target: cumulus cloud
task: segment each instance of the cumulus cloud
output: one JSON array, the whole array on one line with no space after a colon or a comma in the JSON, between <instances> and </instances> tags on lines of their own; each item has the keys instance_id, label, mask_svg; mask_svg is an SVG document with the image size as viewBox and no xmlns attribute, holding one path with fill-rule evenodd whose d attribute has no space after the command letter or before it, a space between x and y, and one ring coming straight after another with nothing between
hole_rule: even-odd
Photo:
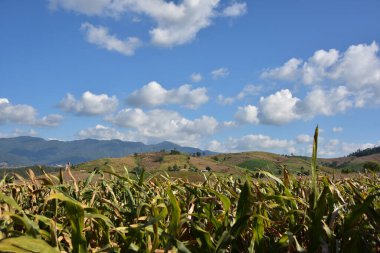
<instances>
[{"instance_id":1,"label":"cumulus cloud","mask_svg":"<svg viewBox=\"0 0 380 253\"><path fill-rule=\"evenodd\" d=\"M124 55L129 56L133 55L136 49L141 46L141 42L138 38L134 37L130 37L125 40L120 40L114 35L110 35L108 29L105 27L100 26L96 27L89 23L83 23L81 28L85 33L86 39L89 43L94 44L100 47L110 51L115 51Z\"/></svg>"},{"instance_id":2,"label":"cumulus cloud","mask_svg":"<svg viewBox=\"0 0 380 253\"><path fill-rule=\"evenodd\" d=\"M336 63L339 57L339 52L334 49L330 49L329 51L321 50L316 51L312 57L310 57L308 61L303 64L302 68L299 73L302 75L302 81L306 84L311 84L320 82L329 75L329 71L332 66Z\"/></svg>"},{"instance_id":3,"label":"cumulus cloud","mask_svg":"<svg viewBox=\"0 0 380 253\"><path fill-rule=\"evenodd\" d=\"M201 74L199 73L192 73L190 77L190 79L194 82L200 82L203 78Z\"/></svg>"},{"instance_id":4,"label":"cumulus cloud","mask_svg":"<svg viewBox=\"0 0 380 253\"><path fill-rule=\"evenodd\" d=\"M27 130L17 128L11 132L6 133L4 132L0 132L0 138L9 138L23 136L37 136L38 133L33 129Z\"/></svg>"},{"instance_id":5,"label":"cumulus cloud","mask_svg":"<svg viewBox=\"0 0 380 253\"><path fill-rule=\"evenodd\" d=\"M220 93L217 97L217 102L222 105L230 105L232 104L237 100L233 97L225 97L221 94Z\"/></svg>"},{"instance_id":6,"label":"cumulus cloud","mask_svg":"<svg viewBox=\"0 0 380 253\"><path fill-rule=\"evenodd\" d=\"M223 124L223 126L229 128L236 127L237 125L235 121L224 121Z\"/></svg>"},{"instance_id":7,"label":"cumulus cloud","mask_svg":"<svg viewBox=\"0 0 380 253\"><path fill-rule=\"evenodd\" d=\"M149 32L153 44L166 47L187 43L191 41L195 38L199 31L211 25L213 18L217 16L217 10L220 0L204 0L200 1L188 0L179 1L151 0L119 0L117 1L111 0L49 0L49 5L52 10L60 8L91 16L93 15L104 16L119 17L125 14L132 14L151 18L155 24ZM223 10L224 16L231 17L241 16L245 13L247 8L245 3L235 3Z\"/></svg>"},{"instance_id":8,"label":"cumulus cloud","mask_svg":"<svg viewBox=\"0 0 380 253\"><path fill-rule=\"evenodd\" d=\"M238 100L242 100L247 97L256 95L262 90L262 86L252 85L253 84L249 84L245 86L242 91L239 92L236 96L232 97L226 97L221 94L218 95L217 98L218 103L222 105L230 105L234 103L234 102Z\"/></svg>"},{"instance_id":9,"label":"cumulus cloud","mask_svg":"<svg viewBox=\"0 0 380 253\"><path fill-rule=\"evenodd\" d=\"M293 96L291 92L287 89L284 89L277 92L266 97L261 97L258 105L260 122L267 124L279 125L288 123L294 120L299 118L299 116L295 111L295 106L299 99Z\"/></svg>"},{"instance_id":10,"label":"cumulus cloud","mask_svg":"<svg viewBox=\"0 0 380 253\"><path fill-rule=\"evenodd\" d=\"M93 139L106 140L117 139L124 140L126 139L126 135L120 132L113 128L104 126L99 124L92 128L89 128L82 130L78 133L78 137L82 139L86 139L89 138Z\"/></svg>"},{"instance_id":11,"label":"cumulus cloud","mask_svg":"<svg viewBox=\"0 0 380 253\"><path fill-rule=\"evenodd\" d=\"M305 118L312 118L317 115L322 115L329 116L334 115L338 113L344 112L353 106L353 102L350 98L351 94L347 88L343 86L339 86L339 87L326 91L320 88L316 88L307 94L307 95L303 100L298 102L295 109L297 113L301 116Z\"/></svg>"},{"instance_id":12,"label":"cumulus cloud","mask_svg":"<svg viewBox=\"0 0 380 253\"><path fill-rule=\"evenodd\" d=\"M213 140L209 142L207 149L208 150L216 152L227 152L229 151L225 149L227 148L220 142L216 140Z\"/></svg>"},{"instance_id":13,"label":"cumulus cloud","mask_svg":"<svg viewBox=\"0 0 380 253\"><path fill-rule=\"evenodd\" d=\"M372 148L376 146L374 143L356 143L342 142L339 148L343 154L347 155L353 152L359 150L357 149L364 150L368 148Z\"/></svg>"},{"instance_id":14,"label":"cumulus cloud","mask_svg":"<svg viewBox=\"0 0 380 253\"><path fill-rule=\"evenodd\" d=\"M225 8L222 13L222 16L229 17L237 17L246 14L247 10L247 4L244 2L235 2Z\"/></svg>"},{"instance_id":15,"label":"cumulus cloud","mask_svg":"<svg viewBox=\"0 0 380 253\"><path fill-rule=\"evenodd\" d=\"M264 71L261 75L262 78L269 79L289 80L293 80L297 78L298 76L299 68L300 64L301 66L302 60L294 58L292 58L283 65L283 66L271 69Z\"/></svg>"},{"instance_id":16,"label":"cumulus cloud","mask_svg":"<svg viewBox=\"0 0 380 253\"><path fill-rule=\"evenodd\" d=\"M138 10L152 17L156 20L158 25L149 32L152 38L153 43L160 46L167 46L180 45L192 41L200 30L207 27L211 24L211 19L216 15L214 10L218 5L220 0L205 0L201 1L185 0L180 4L174 4L174 2L167 2L162 0L156 1L146 1L136 0L136 6ZM150 6L146 9L146 4L138 2L146 2L148 3L159 2L159 6Z\"/></svg>"},{"instance_id":17,"label":"cumulus cloud","mask_svg":"<svg viewBox=\"0 0 380 253\"><path fill-rule=\"evenodd\" d=\"M341 127L333 127L332 131L335 133L342 132L343 130L343 128Z\"/></svg>"},{"instance_id":18,"label":"cumulus cloud","mask_svg":"<svg viewBox=\"0 0 380 253\"><path fill-rule=\"evenodd\" d=\"M163 87L158 83L154 81L152 81L140 89L135 91L127 97L127 103L137 107L153 107L162 105L173 104L177 104L188 108L193 109L197 108L208 101L207 90L205 87L192 89L191 85L183 85L175 89L168 90Z\"/></svg>"},{"instance_id":19,"label":"cumulus cloud","mask_svg":"<svg viewBox=\"0 0 380 253\"><path fill-rule=\"evenodd\" d=\"M103 15L112 16L120 14L121 10L121 7L118 7L117 3L112 0L49 0L49 8L53 10L60 8L66 9L72 11L88 15Z\"/></svg>"},{"instance_id":20,"label":"cumulus cloud","mask_svg":"<svg viewBox=\"0 0 380 253\"><path fill-rule=\"evenodd\" d=\"M8 99L4 98L0 98L0 123L10 122L14 123L27 124L33 124L36 120L37 116L37 112L36 109L31 106L27 105L20 104L14 105L11 104Z\"/></svg>"},{"instance_id":21,"label":"cumulus cloud","mask_svg":"<svg viewBox=\"0 0 380 253\"><path fill-rule=\"evenodd\" d=\"M376 143L357 143L342 141L338 139L331 139L319 138L318 149L318 156L326 158L347 156L349 154L359 149L363 150L364 149L376 147ZM304 135L300 135L296 137L297 147L298 154L310 156L312 153L312 140L313 142L312 136L306 137L308 135L302 136ZM305 141L308 140L308 142Z\"/></svg>"},{"instance_id":22,"label":"cumulus cloud","mask_svg":"<svg viewBox=\"0 0 380 253\"><path fill-rule=\"evenodd\" d=\"M229 74L229 70L227 68L221 67L223 68L214 69L216 70L211 71L212 78L216 80L217 79L224 78L228 76Z\"/></svg>"},{"instance_id":23,"label":"cumulus cloud","mask_svg":"<svg viewBox=\"0 0 380 253\"><path fill-rule=\"evenodd\" d=\"M63 119L63 116L58 114L50 114L52 115L45 116L41 118L42 119L36 121L36 125L43 126L51 126L49 127L59 126Z\"/></svg>"},{"instance_id":24,"label":"cumulus cloud","mask_svg":"<svg viewBox=\"0 0 380 253\"><path fill-rule=\"evenodd\" d=\"M257 106L249 105L251 108L255 108L255 114L257 111L257 120L253 121L245 120L240 120L240 122L247 123L260 123L274 125L283 125L299 119L308 120L318 115L331 116L339 113L343 113L354 106L354 100L353 95L345 86L339 86L339 87L326 90L319 87L314 88L302 99L296 97L287 89L280 90L266 97L261 97ZM239 107L237 112L238 118L242 119L244 114L242 113L243 109Z\"/></svg>"},{"instance_id":25,"label":"cumulus cloud","mask_svg":"<svg viewBox=\"0 0 380 253\"><path fill-rule=\"evenodd\" d=\"M258 108L254 106L250 105L249 105L242 107L238 107L238 110L235 115L235 118L238 122L243 123L250 123L255 124L259 123L258 114Z\"/></svg>"},{"instance_id":26,"label":"cumulus cloud","mask_svg":"<svg viewBox=\"0 0 380 253\"><path fill-rule=\"evenodd\" d=\"M294 150L294 142L292 141L282 139L272 138L270 136L262 135L261 134L257 135L252 134L250 135L246 135L239 138L229 138L223 143L216 140L211 141L209 144L208 149L213 151L222 152L238 152L258 150L264 150L274 152L281 152L292 153Z\"/></svg>"},{"instance_id":27,"label":"cumulus cloud","mask_svg":"<svg viewBox=\"0 0 380 253\"><path fill-rule=\"evenodd\" d=\"M114 96L111 97L105 94L98 95L94 94L89 91L84 92L78 101L72 94L68 93L61 101L60 106L62 110L73 113L79 115L84 115L88 116L93 115L100 115L109 113L113 112L117 109L118 103L118 99Z\"/></svg>"},{"instance_id":28,"label":"cumulus cloud","mask_svg":"<svg viewBox=\"0 0 380 253\"><path fill-rule=\"evenodd\" d=\"M58 126L61 122L63 118L61 115L55 114L45 116L42 118L38 118L38 114L37 110L33 107L29 105L19 104L14 105L6 98L0 98L0 124L7 123L13 123L26 125L45 126Z\"/></svg>"},{"instance_id":29,"label":"cumulus cloud","mask_svg":"<svg viewBox=\"0 0 380 253\"><path fill-rule=\"evenodd\" d=\"M299 135L298 135L296 139L297 143L309 143L313 141L313 137L309 135L305 134L301 134Z\"/></svg>"},{"instance_id":30,"label":"cumulus cloud","mask_svg":"<svg viewBox=\"0 0 380 253\"><path fill-rule=\"evenodd\" d=\"M338 87L345 87L346 91L354 95L352 102L355 107L362 107L368 104L380 104L380 63L379 48L378 43L374 42L370 44L364 44L352 45L344 52L340 52L336 49L324 50L317 50L308 60L304 61L299 59L293 58L288 61L282 66L264 71L261 76L263 78L299 82L309 85L319 86L324 85L338 89Z\"/></svg>"},{"instance_id":31,"label":"cumulus cloud","mask_svg":"<svg viewBox=\"0 0 380 253\"><path fill-rule=\"evenodd\" d=\"M146 112L138 108L128 108L120 111L114 115L107 117L106 120L117 126L129 129L132 131L131 136L137 140L152 143L168 140L183 145L190 145L197 146L203 137L209 136L215 133L219 124L215 118L208 116L202 116L199 118L192 120L186 118L174 111L156 109Z\"/></svg>"}]
</instances>

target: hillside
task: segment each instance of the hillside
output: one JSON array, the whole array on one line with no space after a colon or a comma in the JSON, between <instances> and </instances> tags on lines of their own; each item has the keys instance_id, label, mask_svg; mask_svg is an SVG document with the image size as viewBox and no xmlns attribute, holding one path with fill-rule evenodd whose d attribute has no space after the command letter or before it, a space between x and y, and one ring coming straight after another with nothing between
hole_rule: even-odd
<instances>
[{"instance_id":1,"label":"hillside","mask_svg":"<svg viewBox=\"0 0 380 253\"><path fill-rule=\"evenodd\" d=\"M190 147L185 147L169 142L165 142L149 145L139 142L128 142L117 140L98 140L90 139L70 141L46 140L40 138L26 137L6 138L0 138L0 167L30 166L35 164L44 165L61 165L70 162L74 164L81 163L106 157L124 157L135 153L156 152L162 150L170 150L174 149L184 153L194 153L199 152L203 154L213 154L213 152L207 151L203 151L199 149Z\"/></svg>"},{"instance_id":2,"label":"hillside","mask_svg":"<svg viewBox=\"0 0 380 253\"><path fill-rule=\"evenodd\" d=\"M358 157L352 156L337 158L323 159L319 159L321 163L321 164L334 168L341 169L345 169L358 170L362 169L364 164L367 162L375 162L380 164L380 153L376 153L376 154L367 155Z\"/></svg>"},{"instance_id":3,"label":"hillside","mask_svg":"<svg viewBox=\"0 0 380 253\"><path fill-rule=\"evenodd\" d=\"M144 168L148 173L165 172L175 176L194 174L193 172L200 172L209 168L212 172L230 175L237 175L244 174L246 170L252 171L261 170L266 170L274 173L278 173L280 168L284 166L290 171L295 174L302 171L307 172L310 166L309 158L303 157L287 156L283 156L271 153L261 152L251 152L239 153L221 154L209 156L192 156L185 154L173 154L161 152L155 152L151 153L144 153L121 158L104 158L81 164L75 167L77 171L92 170L95 168L109 170L111 168L116 171L124 171L124 167L127 167L129 171L135 171Z\"/></svg>"},{"instance_id":4,"label":"hillside","mask_svg":"<svg viewBox=\"0 0 380 253\"><path fill-rule=\"evenodd\" d=\"M124 171L125 166L130 172L139 170L143 168L148 172L153 174L157 173L166 172L173 176L183 176L188 177L197 174L206 168L210 168L212 172L230 175L244 175L246 170L251 171L265 170L277 174L282 173L282 168L287 168L291 173L296 174L302 173L308 174L310 170L310 158L298 156L286 156L265 152L254 152L232 153L220 154L208 156L192 156L185 154L173 154L161 152L152 152L133 155L121 158L104 158L81 164L75 167L77 172L81 170L89 171L95 168L107 170L112 168L116 171ZM318 167L321 173L333 173L340 174L342 170L357 171L361 171L365 162L369 161L373 161L380 164L380 154L361 157L349 157L325 159L318 159Z\"/></svg>"}]
</instances>

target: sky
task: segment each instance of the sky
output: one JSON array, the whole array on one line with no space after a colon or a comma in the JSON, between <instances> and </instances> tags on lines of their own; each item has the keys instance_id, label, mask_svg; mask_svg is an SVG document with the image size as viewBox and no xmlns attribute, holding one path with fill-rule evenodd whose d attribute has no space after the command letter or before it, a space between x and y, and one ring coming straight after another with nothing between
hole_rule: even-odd
<instances>
[{"instance_id":1,"label":"sky","mask_svg":"<svg viewBox=\"0 0 380 253\"><path fill-rule=\"evenodd\" d=\"M320 128L319 157L339 157L357 150L380 145L379 127L380 123L380 1L374 0L301 1L289 0L92 0L0 0L0 137L32 136L65 141L90 138L108 140L140 141L149 144L165 141L219 152L266 151L284 154L310 155L313 135L316 125Z\"/></svg>"}]
</instances>

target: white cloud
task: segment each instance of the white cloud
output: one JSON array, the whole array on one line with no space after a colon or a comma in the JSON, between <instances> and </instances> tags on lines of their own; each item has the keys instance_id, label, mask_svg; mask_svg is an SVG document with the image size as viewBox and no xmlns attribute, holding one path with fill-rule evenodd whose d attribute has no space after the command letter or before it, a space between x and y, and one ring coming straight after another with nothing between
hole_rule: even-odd
<instances>
[{"instance_id":1,"label":"white cloud","mask_svg":"<svg viewBox=\"0 0 380 253\"><path fill-rule=\"evenodd\" d=\"M236 127L237 125L235 121L224 121L223 124L223 126L229 128Z\"/></svg>"},{"instance_id":2,"label":"white cloud","mask_svg":"<svg viewBox=\"0 0 380 253\"><path fill-rule=\"evenodd\" d=\"M100 47L110 51L115 51L124 55L129 56L133 55L136 49L141 46L141 42L138 38L134 37L130 37L126 40L122 40L118 39L115 35L110 35L108 29L105 27L100 26L96 27L89 23L82 23L81 29L86 33L86 39L89 43L94 44Z\"/></svg>"},{"instance_id":3,"label":"white cloud","mask_svg":"<svg viewBox=\"0 0 380 253\"><path fill-rule=\"evenodd\" d=\"M82 139L92 138L93 139L106 140L117 139L124 140L126 139L126 135L120 132L113 128L104 126L102 125L97 125L93 128L89 128L82 130L78 133L78 137Z\"/></svg>"},{"instance_id":4,"label":"white cloud","mask_svg":"<svg viewBox=\"0 0 380 253\"><path fill-rule=\"evenodd\" d=\"M71 112L80 115L100 115L110 113L115 111L118 105L118 100L115 96L109 97L108 95L104 94L97 95L90 92L91 91L87 91L82 94L82 97L78 100L71 94L67 94L62 100L60 104L61 109L67 112Z\"/></svg>"},{"instance_id":5,"label":"white cloud","mask_svg":"<svg viewBox=\"0 0 380 253\"><path fill-rule=\"evenodd\" d=\"M304 63L300 72L302 76L302 81L306 84L311 84L315 83L320 82L328 75L328 71L331 66L337 62L339 56L339 52L334 49L330 49L329 51L321 50L316 51L313 56L309 58L309 61Z\"/></svg>"},{"instance_id":6,"label":"white cloud","mask_svg":"<svg viewBox=\"0 0 380 253\"><path fill-rule=\"evenodd\" d=\"M269 136L258 134L260 135L255 135L246 135L239 138L230 138L223 143L218 141L214 140L209 143L208 149L213 151L222 152L239 152L246 151L263 150L273 152L281 152L292 153L294 150L294 142L292 141L272 138Z\"/></svg>"},{"instance_id":7,"label":"white cloud","mask_svg":"<svg viewBox=\"0 0 380 253\"><path fill-rule=\"evenodd\" d=\"M237 145L237 149L244 150L265 149L263 150L280 149L287 149L293 145L292 141L276 139L272 139L271 137L263 135L246 135L248 136L244 136L238 140Z\"/></svg>"},{"instance_id":8,"label":"white cloud","mask_svg":"<svg viewBox=\"0 0 380 253\"><path fill-rule=\"evenodd\" d=\"M229 74L229 70L227 68L221 67L223 68L216 69L212 71L211 72L212 78L214 79L218 79L227 77Z\"/></svg>"},{"instance_id":9,"label":"white cloud","mask_svg":"<svg viewBox=\"0 0 380 253\"><path fill-rule=\"evenodd\" d=\"M199 31L211 25L213 17L216 17L216 10L219 5L220 0L184 0L179 2L160 0L102 0L49 0L49 5L51 9L56 9L60 8L88 15L119 17L127 13L151 18L155 24L153 28L149 31L152 43L160 46L171 47L169 46L180 45L192 41L196 36ZM230 16L235 16L242 15L246 9L243 2L239 4L233 4L230 8L224 11Z\"/></svg>"},{"instance_id":10,"label":"white cloud","mask_svg":"<svg viewBox=\"0 0 380 253\"><path fill-rule=\"evenodd\" d=\"M305 134L301 134L299 135L298 135L296 139L297 143L309 143L313 141L313 137L309 135Z\"/></svg>"},{"instance_id":11,"label":"white cloud","mask_svg":"<svg viewBox=\"0 0 380 253\"><path fill-rule=\"evenodd\" d=\"M352 45L344 52L340 52L334 48L327 51L323 50L316 51L312 57L305 61L298 59L292 58L282 66L264 71L261 76L263 78L270 78L272 79L299 82L309 85L328 85L329 88L336 87L345 87L349 93L353 93L353 103L355 107L362 107L366 105L371 105L375 104L380 105L380 63L379 48L378 43L374 42L370 44L364 44Z\"/></svg>"},{"instance_id":12,"label":"white cloud","mask_svg":"<svg viewBox=\"0 0 380 253\"><path fill-rule=\"evenodd\" d=\"M368 148L372 148L376 146L375 144L371 143L366 143L362 144L356 143L352 143L342 142L340 147L340 151L344 153L343 154L347 155L358 150L358 149L363 150Z\"/></svg>"},{"instance_id":13,"label":"white cloud","mask_svg":"<svg viewBox=\"0 0 380 253\"><path fill-rule=\"evenodd\" d=\"M335 133L342 132L343 130L343 128L341 127L333 127L332 131Z\"/></svg>"},{"instance_id":14,"label":"white cloud","mask_svg":"<svg viewBox=\"0 0 380 253\"><path fill-rule=\"evenodd\" d=\"M38 113L36 109L30 105L18 104L15 105L11 104L9 100L5 98L0 98L0 124L7 123L12 123L28 125L43 126L58 126L61 122L63 118L61 115L55 114L45 116L42 118L38 118Z\"/></svg>"},{"instance_id":15,"label":"white cloud","mask_svg":"<svg viewBox=\"0 0 380 253\"><path fill-rule=\"evenodd\" d=\"M199 73L192 73L190 77L190 79L194 82L200 82L203 78L201 74Z\"/></svg>"},{"instance_id":16,"label":"white cloud","mask_svg":"<svg viewBox=\"0 0 380 253\"><path fill-rule=\"evenodd\" d=\"M363 44L353 45L348 48L341 56L341 58L338 63L334 68L331 74L331 78L346 83L349 88L356 90L360 90L369 88L373 88L378 92L380 92L380 58L378 54L379 50L378 44L374 42L369 45Z\"/></svg>"},{"instance_id":17,"label":"white cloud","mask_svg":"<svg viewBox=\"0 0 380 253\"><path fill-rule=\"evenodd\" d=\"M241 92L239 92L236 96L232 97L225 97L221 94L218 95L217 100L219 104L224 105L229 105L233 104L236 100L242 100L247 97L257 95L262 90L262 86L252 85L253 84L249 84L245 86Z\"/></svg>"},{"instance_id":18,"label":"white cloud","mask_svg":"<svg viewBox=\"0 0 380 253\"><path fill-rule=\"evenodd\" d=\"M292 96L292 93L288 89L284 89L273 94L267 97L261 97L258 106L260 123L279 125L288 123L294 120L299 118L295 111L295 106L299 99Z\"/></svg>"},{"instance_id":19,"label":"white cloud","mask_svg":"<svg viewBox=\"0 0 380 253\"><path fill-rule=\"evenodd\" d=\"M253 96L259 94L259 93L262 89L262 86L257 85L247 84L243 89L236 97L236 99L240 99L239 100L243 99L248 96Z\"/></svg>"},{"instance_id":20,"label":"white cloud","mask_svg":"<svg viewBox=\"0 0 380 253\"><path fill-rule=\"evenodd\" d=\"M341 141L337 139L330 139L330 140L323 142L322 140L319 144L318 151L318 155L322 157L340 157L345 156L360 149L363 150L368 148L372 148L376 146L374 143L352 143ZM310 154L311 152L312 146L311 148L310 146Z\"/></svg>"},{"instance_id":21,"label":"white cloud","mask_svg":"<svg viewBox=\"0 0 380 253\"><path fill-rule=\"evenodd\" d=\"M106 120L120 127L128 128L132 131L130 135L136 140L151 143L168 140L183 145L187 145L198 146L202 138L213 135L219 124L215 118L209 116L205 116L192 120L185 118L175 111L163 110L157 109L145 112L142 110L137 108L133 109L127 108L129 109L124 109L112 116L107 117Z\"/></svg>"},{"instance_id":22,"label":"white cloud","mask_svg":"<svg viewBox=\"0 0 380 253\"><path fill-rule=\"evenodd\" d=\"M235 102L235 98L233 97L225 97L221 94L220 93L217 97L217 102L222 105L230 105L234 103Z\"/></svg>"},{"instance_id":23,"label":"white cloud","mask_svg":"<svg viewBox=\"0 0 380 253\"><path fill-rule=\"evenodd\" d=\"M87 15L108 15L112 16L117 15L123 10L117 7L117 1L109 0L49 0L49 9L55 10L59 8L67 9L68 10L73 11Z\"/></svg>"},{"instance_id":24,"label":"white cloud","mask_svg":"<svg viewBox=\"0 0 380 253\"><path fill-rule=\"evenodd\" d=\"M53 127L55 126L59 126L63 119L63 116L58 114L50 114L52 115L45 116L41 119L36 122L36 125L43 126L49 126Z\"/></svg>"},{"instance_id":25,"label":"white cloud","mask_svg":"<svg viewBox=\"0 0 380 253\"><path fill-rule=\"evenodd\" d=\"M229 151L225 149L226 147L220 142L216 140L213 140L208 144L207 149L208 150L216 152L227 152Z\"/></svg>"},{"instance_id":26,"label":"white cloud","mask_svg":"<svg viewBox=\"0 0 380 253\"><path fill-rule=\"evenodd\" d=\"M235 2L225 8L222 13L222 16L229 17L237 17L246 14L247 10L247 4L244 2Z\"/></svg>"},{"instance_id":27,"label":"white cloud","mask_svg":"<svg viewBox=\"0 0 380 253\"><path fill-rule=\"evenodd\" d=\"M27 124L33 124L36 120L37 116L37 112L36 109L31 106L27 105L20 104L14 105L11 104L8 99L4 98L0 98L0 123L10 122L14 123Z\"/></svg>"},{"instance_id":28,"label":"white cloud","mask_svg":"<svg viewBox=\"0 0 380 253\"><path fill-rule=\"evenodd\" d=\"M309 92L305 98L301 101L297 102L295 111L301 116L307 119L312 118L317 115L322 115L329 116L344 112L353 106L353 102L350 98L351 94L347 88L343 86L339 86L328 91L326 91L320 88L316 88Z\"/></svg>"},{"instance_id":29,"label":"white cloud","mask_svg":"<svg viewBox=\"0 0 380 253\"><path fill-rule=\"evenodd\" d=\"M27 130L19 129L17 128L13 131L8 133L0 132L0 138L9 138L23 136L37 136L38 133L33 129Z\"/></svg>"},{"instance_id":30,"label":"white cloud","mask_svg":"<svg viewBox=\"0 0 380 253\"><path fill-rule=\"evenodd\" d=\"M154 18L158 23L157 27L153 29L149 32L152 38L153 43L160 46L166 46L180 45L192 41L200 30L207 27L211 24L211 19L215 16L214 9L219 5L219 0L204 0L200 1L188 0L184 0L181 4L177 5L172 2L166 2L162 0L158 0L160 6L151 6L145 9L144 3L138 4L138 8L144 13ZM148 2L152 3L156 1L146 1L136 0L136 2Z\"/></svg>"},{"instance_id":31,"label":"white cloud","mask_svg":"<svg viewBox=\"0 0 380 253\"><path fill-rule=\"evenodd\" d=\"M283 66L272 69L269 69L265 71L261 74L261 77L267 79L291 80L294 80L298 75L299 69L298 69L302 62L302 60L294 58L292 58L283 65Z\"/></svg>"},{"instance_id":32,"label":"white cloud","mask_svg":"<svg viewBox=\"0 0 380 253\"><path fill-rule=\"evenodd\" d=\"M308 120L320 115L329 116L335 115L339 113L343 113L350 108L354 106L352 95L345 86L340 86L338 87L327 90L317 87L307 93L306 97L302 99L293 96L291 92L287 89L280 90L266 97L261 97L257 106L248 105L255 109L255 113L257 113L257 120L252 121L246 120L241 120L245 118L243 114L245 108L239 107L236 116L244 123L260 123L274 125L283 125L299 119Z\"/></svg>"},{"instance_id":33,"label":"white cloud","mask_svg":"<svg viewBox=\"0 0 380 253\"><path fill-rule=\"evenodd\" d=\"M130 95L128 96L127 101L128 104L139 107L152 107L169 104L178 104L188 108L193 109L197 108L208 101L207 90L205 87L199 88L191 89L191 85L183 85L175 89L168 90L163 87L158 83L154 81L152 81L140 89L135 91Z\"/></svg>"},{"instance_id":34,"label":"white cloud","mask_svg":"<svg viewBox=\"0 0 380 253\"><path fill-rule=\"evenodd\" d=\"M238 107L238 110L235 115L235 119L241 123L250 123L255 124L259 123L258 114L258 108L254 106L250 105L249 105L242 107Z\"/></svg>"}]
</instances>

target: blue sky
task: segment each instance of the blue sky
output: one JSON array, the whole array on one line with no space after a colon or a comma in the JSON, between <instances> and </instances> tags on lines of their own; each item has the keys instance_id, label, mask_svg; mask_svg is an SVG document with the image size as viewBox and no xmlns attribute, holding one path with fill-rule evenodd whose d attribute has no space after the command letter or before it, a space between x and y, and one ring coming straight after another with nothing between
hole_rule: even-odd
<instances>
[{"instance_id":1,"label":"blue sky","mask_svg":"<svg viewBox=\"0 0 380 253\"><path fill-rule=\"evenodd\" d=\"M117 139L155 143L166 140L184 145L224 152L262 150L280 153L310 154L311 137L317 124L321 127L319 156L330 157L345 155L357 149L380 145L379 127L380 97L380 2L375 0L355 1L306 1L180 0L176 1L154 0L24 0L12 1L2 0L0 4L0 137L28 135L51 139L68 140L88 138L105 139Z\"/></svg>"}]
</instances>

